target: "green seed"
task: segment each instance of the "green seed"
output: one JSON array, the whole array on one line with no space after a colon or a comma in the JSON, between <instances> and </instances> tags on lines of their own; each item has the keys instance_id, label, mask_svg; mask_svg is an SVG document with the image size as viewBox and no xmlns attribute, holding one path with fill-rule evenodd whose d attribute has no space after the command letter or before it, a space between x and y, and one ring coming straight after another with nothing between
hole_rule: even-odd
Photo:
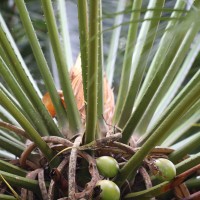
<instances>
[{"instance_id":1,"label":"green seed","mask_svg":"<svg viewBox=\"0 0 200 200\"><path fill-rule=\"evenodd\" d=\"M176 169L174 165L170 160L162 158L156 159L154 163L157 169L154 171L154 175L160 180L165 181L169 181L173 179L176 175Z\"/></svg>"},{"instance_id":2,"label":"green seed","mask_svg":"<svg viewBox=\"0 0 200 200\"><path fill-rule=\"evenodd\" d=\"M108 178L112 178L112 177L116 176L119 170L119 166L117 161L113 158L109 156L104 156L100 157L96 159L97 167L99 171L99 173L103 176Z\"/></svg>"},{"instance_id":3,"label":"green seed","mask_svg":"<svg viewBox=\"0 0 200 200\"><path fill-rule=\"evenodd\" d=\"M108 180L101 180L97 182L97 186L100 186L101 190L102 190L100 194L101 200L119 200L120 198L120 190L118 186L113 182Z\"/></svg>"}]
</instances>

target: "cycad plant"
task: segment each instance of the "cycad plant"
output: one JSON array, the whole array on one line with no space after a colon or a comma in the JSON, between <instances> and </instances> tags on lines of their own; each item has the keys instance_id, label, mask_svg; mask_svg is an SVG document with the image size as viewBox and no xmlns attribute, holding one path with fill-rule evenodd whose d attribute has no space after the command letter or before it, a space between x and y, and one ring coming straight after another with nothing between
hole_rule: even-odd
<instances>
[{"instance_id":1,"label":"cycad plant","mask_svg":"<svg viewBox=\"0 0 200 200\"><path fill-rule=\"evenodd\" d=\"M75 64L72 64L71 49L69 41L70 35L66 19L65 0L60 0L53 2L59 6L56 15L50 0L40 0L43 11L49 39L55 61L61 88L57 88L50 69L49 64L46 60L35 31L24 0L15 0L14 5L17 9L24 29L46 89L45 93L40 91L29 71L10 32L2 15L0 17L0 73L1 77L0 92L0 186L1 190L0 199L48 199L103 199L200 199L200 183L198 177L200 166L200 160L199 143L200 135L198 122L200 118L200 70L198 62L200 35L200 1L194 1L177 0L173 8L168 6L169 1L159 0L144 1L140 0L128 1L122 0L116 1L118 5L115 13L109 14L104 12L101 0L77 0L77 9L79 26L80 54ZM117 94L112 85L115 74L115 66L119 67L118 62L122 63L122 69L119 87ZM112 31L109 52L104 54L104 35L105 31ZM108 30L104 30L102 22L110 17L114 19L114 25ZM126 34L123 55L118 50L122 31ZM124 16L130 18L123 21ZM114 92L116 97L114 102Z\"/></svg>"}]
</instances>

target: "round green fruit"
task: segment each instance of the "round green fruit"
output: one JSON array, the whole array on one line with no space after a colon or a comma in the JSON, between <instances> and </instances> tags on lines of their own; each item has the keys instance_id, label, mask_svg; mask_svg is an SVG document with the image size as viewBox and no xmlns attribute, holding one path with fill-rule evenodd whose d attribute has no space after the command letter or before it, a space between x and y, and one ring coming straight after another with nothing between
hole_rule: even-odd
<instances>
[{"instance_id":1,"label":"round green fruit","mask_svg":"<svg viewBox=\"0 0 200 200\"><path fill-rule=\"evenodd\" d=\"M97 167L99 171L99 173L103 176L108 178L112 178L112 177L116 176L119 170L119 166L117 161L113 158L109 156L102 156L96 159Z\"/></svg>"},{"instance_id":2,"label":"round green fruit","mask_svg":"<svg viewBox=\"0 0 200 200\"><path fill-rule=\"evenodd\" d=\"M101 190L100 197L101 200L119 200L120 198L120 190L118 186L113 182L109 180L101 180L97 182L97 186L100 186Z\"/></svg>"},{"instance_id":3,"label":"round green fruit","mask_svg":"<svg viewBox=\"0 0 200 200\"><path fill-rule=\"evenodd\" d=\"M154 163L157 169L156 170L155 176L160 180L165 181L169 181L173 179L176 175L176 169L174 165L170 160L162 158L158 158L160 159L156 159Z\"/></svg>"}]
</instances>

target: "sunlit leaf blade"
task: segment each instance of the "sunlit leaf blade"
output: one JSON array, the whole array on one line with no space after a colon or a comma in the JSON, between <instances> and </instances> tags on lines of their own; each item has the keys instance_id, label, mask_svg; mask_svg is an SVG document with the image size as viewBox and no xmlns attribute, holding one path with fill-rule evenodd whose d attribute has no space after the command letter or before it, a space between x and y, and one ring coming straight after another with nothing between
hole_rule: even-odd
<instances>
[{"instance_id":1,"label":"sunlit leaf blade","mask_svg":"<svg viewBox=\"0 0 200 200\"><path fill-rule=\"evenodd\" d=\"M181 138L182 135L183 137L186 132L187 134L187 130L189 130L194 124L196 122L200 120L200 101L199 99L187 112L187 113L177 120L173 127L169 131L169 132L165 134L169 136L163 141L161 139L161 143L159 143L163 146L170 146L175 143L175 142Z\"/></svg>"},{"instance_id":2,"label":"sunlit leaf blade","mask_svg":"<svg viewBox=\"0 0 200 200\"><path fill-rule=\"evenodd\" d=\"M9 42L12 47L14 52L15 52L16 57L20 63L22 68L24 69L22 70L19 71L23 74L20 75L24 77L23 78L27 76L29 80L33 86L35 90L35 92L36 90L38 94L41 98L41 93L34 80L33 79L33 78L28 69L20 53L17 46L14 41L11 34L8 29L8 27L7 27L3 18L0 13L0 20L2 31L3 29ZM12 64L12 63L8 57L7 57L5 53L2 52L0 55L5 57L7 61L6 63ZM25 81L27 78L24 80ZM2 48L1 46L0 48ZM23 71L24 70L24 73Z\"/></svg>"},{"instance_id":3,"label":"sunlit leaf blade","mask_svg":"<svg viewBox=\"0 0 200 200\"><path fill-rule=\"evenodd\" d=\"M30 118L31 119L31 123L33 123L36 129L43 135L49 135L46 127L42 120L42 119L39 114L34 108L29 100L22 90L13 76L9 70L6 65L0 57L0 71L2 76L9 86L12 91L15 95L16 98L21 105L21 106Z\"/></svg>"},{"instance_id":4,"label":"sunlit leaf blade","mask_svg":"<svg viewBox=\"0 0 200 200\"><path fill-rule=\"evenodd\" d=\"M120 26L116 28L112 31L112 33L110 45L109 51L106 63L106 72L108 80L109 85L112 86L113 77L114 75L115 65L117 54L118 47L119 43L118 43L120 38L121 26ZM117 13L121 11L124 11L126 5L126 1L122 0L119 0L118 3L117 7L116 12ZM123 18L124 16L123 12L120 14L116 15L113 26L115 26L120 24L123 22Z\"/></svg>"},{"instance_id":5,"label":"sunlit leaf blade","mask_svg":"<svg viewBox=\"0 0 200 200\"><path fill-rule=\"evenodd\" d=\"M8 152L4 150L0 150L0 158L2 159L6 159L11 160L15 159L15 155Z\"/></svg>"},{"instance_id":6,"label":"sunlit leaf blade","mask_svg":"<svg viewBox=\"0 0 200 200\"><path fill-rule=\"evenodd\" d=\"M59 17L60 21L60 26L62 38L63 44L64 53L66 61L69 70L73 65L73 61L71 45L70 38L69 27L68 23L69 19L68 20L67 14L66 5L64 0L57 0L58 2Z\"/></svg>"},{"instance_id":7,"label":"sunlit leaf blade","mask_svg":"<svg viewBox=\"0 0 200 200\"><path fill-rule=\"evenodd\" d=\"M144 134L153 115L159 104L162 100L164 95L166 94L170 87L179 70L184 59L187 54L191 44L199 30L197 23L193 23L195 24L189 25L190 27L186 34L177 51L172 61L157 90L146 110L136 131L139 134ZM146 123L142 123L142 121L144 122Z\"/></svg>"},{"instance_id":8,"label":"sunlit leaf blade","mask_svg":"<svg viewBox=\"0 0 200 200\"><path fill-rule=\"evenodd\" d=\"M123 132L129 132L130 135L128 137L128 133L124 134L123 135L123 141L127 142L130 137L131 133L134 131L142 117L151 100L154 96L154 94L156 94L158 88L164 86L161 83L166 73L169 68L170 64L174 58L174 55L176 55L176 51L179 53L179 48L182 42L182 40L178 40L185 34L187 39L187 36L186 34L188 30L186 27L190 27L191 22L190 21L191 19L192 21L194 16L195 18L195 10L191 11L190 15L188 15L186 20L182 21L175 27L170 30L167 35L165 39L165 45L163 44L162 43L163 47L156 52L159 53L155 55L154 59L151 64L155 66L153 68L157 69L159 70L155 71L154 76L151 81L152 82L149 82L145 92L144 92L143 96L140 101L135 105L135 109L125 126ZM198 24L199 22L196 17L196 21L194 23L193 28L194 28L192 32L197 32L196 28L199 27ZM164 55L163 54L160 60L157 56L160 52L161 54L161 49L163 49ZM182 31L180 36L179 29L181 28L185 29ZM175 49L177 49L176 50L173 55L172 53ZM185 50L184 46L182 50ZM164 48L163 48L165 46L167 48ZM173 68L170 69L173 70ZM168 73L170 72L169 70Z\"/></svg>"},{"instance_id":9,"label":"sunlit leaf blade","mask_svg":"<svg viewBox=\"0 0 200 200\"><path fill-rule=\"evenodd\" d=\"M156 53L153 59L145 78L140 90L138 96L136 100L136 105L138 104L148 87L149 83L150 83L160 67L160 63L163 62L164 57L166 56L166 52L168 51L169 46L171 46L171 40L173 39L173 35L169 32L172 32L170 31L177 23L178 25L179 20L182 15L184 11L185 5L186 4L185 1L179 0L175 3L174 10L171 15L170 18L174 20L168 20L168 24L164 33L163 34ZM176 46L172 46L170 50L170 51L172 55L176 52L177 48L174 47ZM160 80L162 76L160 74ZM178 9L179 11L175 10ZM175 20L174 18L175 16Z\"/></svg>"},{"instance_id":10,"label":"sunlit leaf blade","mask_svg":"<svg viewBox=\"0 0 200 200\"><path fill-rule=\"evenodd\" d=\"M1 120L4 120L2 121L7 122L17 126L19 126L19 124L18 123L10 113L7 113L9 112L0 105L0 116Z\"/></svg>"},{"instance_id":11,"label":"sunlit leaf blade","mask_svg":"<svg viewBox=\"0 0 200 200\"><path fill-rule=\"evenodd\" d=\"M124 100L126 97L127 93L127 89L129 86L130 75L132 60L133 53L136 41L139 23L140 16L140 12L134 12L134 10L131 14L130 21L135 23L130 23L129 26L129 30L128 32L126 45L125 54L123 61L123 64L121 77L118 95L116 103L116 106L113 119L113 123L116 124L118 121L121 115L122 107L124 104ZM137 9L140 10L140 9L142 5L142 0L135 0L137 1L133 1L132 8L133 10Z\"/></svg>"},{"instance_id":12,"label":"sunlit leaf blade","mask_svg":"<svg viewBox=\"0 0 200 200\"><path fill-rule=\"evenodd\" d=\"M180 70L179 71L170 87L166 93L164 97L157 108L157 109L151 121L151 123L149 126L149 127L154 123L156 119L164 110L170 102L174 97L178 91L182 84L189 72L192 67L192 65L194 61L200 50L200 44L199 46L200 38L198 35L197 37L192 45L192 46Z\"/></svg>"},{"instance_id":13,"label":"sunlit leaf blade","mask_svg":"<svg viewBox=\"0 0 200 200\"><path fill-rule=\"evenodd\" d=\"M11 153L16 156L20 157L25 148L25 146L20 145L8 139L3 136L0 135L1 148L5 150L10 153Z\"/></svg>"},{"instance_id":14,"label":"sunlit leaf blade","mask_svg":"<svg viewBox=\"0 0 200 200\"><path fill-rule=\"evenodd\" d=\"M21 141L17 138L10 132L5 132L5 130L0 130L0 136L3 138L8 139L6 140L10 141L15 144L19 146L20 147L21 145L22 149L25 147L25 146L23 142L24 141Z\"/></svg>"},{"instance_id":15,"label":"sunlit leaf blade","mask_svg":"<svg viewBox=\"0 0 200 200\"><path fill-rule=\"evenodd\" d=\"M48 90L49 91L56 110L58 114L57 113L58 121L61 125L61 130L65 125L66 119L66 115L59 98L51 75L45 58L41 49L40 45L33 27L32 23L25 5L24 1L19 1L17 0L16 3L17 6L20 14L21 19L25 29L35 57L38 66L45 82L45 84ZM54 131L54 135L56 132L59 136L60 134L57 128L56 130L55 123L53 126L53 122L44 106L41 101L37 101L39 106L37 106L43 114L45 119L48 119L49 123L51 123L51 130ZM32 95L34 94L33 92Z\"/></svg>"},{"instance_id":16,"label":"sunlit leaf blade","mask_svg":"<svg viewBox=\"0 0 200 200\"><path fill-rule=\"evenodd\" d=\"M49 147L41 138L39 134L34 128L28 121L24 116L14 105L7 97L3 92L4 91L0 90L1 99L0 100L0 104L10 112L10 114L12 114L18 122L24 129L28 133L30 137L40 149L44 154L48 160L52 160L51 159L54 155L53 151Z\"/></svg>"},{"instance_id":17,"label":"sunlit leaf blade","mask_svg":"<svg viewBox=\"0 0 200 200\"><path fill-rule=\"evenodd\" d=\"M55 134L60 135L60 133L52 119L50 117L47 111L41 101L39 96L38 95L24 70L25 67L21 57L11 37L8 37L10 34L6 26L5 26L3 21L1 19L3 18L0 18L1 26L0 31L1 37L0 41L2 46L4 49L6 56L9 60L9 63L6 63L13 75L16 79L25 92L27 96L39 113L44 120L48 122L49 126L49 130L50 134Z\"/></svg>"},{"instance_id":18,"label":"sunlit leaf blade","mask_svg":"<svg viewBox=\"0 0 200 200\"><path fill-rule=\"evenodd\" d=\"M131 71L133 75L131 75L131 81L127 96L125 100L125 102L122 109L122 113L119 120L118 125L119 127L123 128L125 124L131 115L133 106L140 87L147 64L148 59L150 51L152 47L156 34L160 20L159 19L162 13L162 9L164 2L165 1L150 1L148 7L149 8L160 8L160 10L154 11L147 11L144 17L144 21L146 18L157 18L157 21L156 19L149 21L145 21L142 24L137 40L135 48L133 54L132 66Z\"/></svg>"},{"instance_id":19,"label":"sunlit leaf blade","mask_svg":"<svg viewBox=\"0 0 200 200\"><path fill-rule=\"evenodd\" d=\"M179 158L182 157L186 156L186 155L191 153L193 150L199 146L200 133L199 132L195 134L184 140L183 140L178 144L176 144L177 147L174 146L176 150L175 152L174 150L174 152L170 154L169 158L172 162L176 163L179 162ZM173 146L172 147L173 149Z\"/></svg>"}]
</instances>

